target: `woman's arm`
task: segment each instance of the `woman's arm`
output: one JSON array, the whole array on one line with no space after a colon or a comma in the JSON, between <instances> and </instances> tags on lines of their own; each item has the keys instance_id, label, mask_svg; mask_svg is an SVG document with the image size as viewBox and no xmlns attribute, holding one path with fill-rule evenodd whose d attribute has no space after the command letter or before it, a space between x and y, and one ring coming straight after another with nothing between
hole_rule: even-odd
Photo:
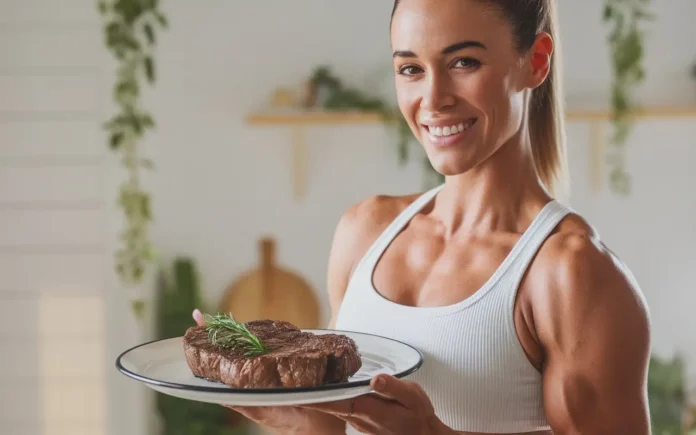
<instances>
[{"instance_id":1,"label":"woman's arm","mask_svg":"<svg viewBox=\"0 0 696 435\"><path fill-rule=\"evenodd\" d=\"M646 380L650 348L650 327L648 310L640 292L629 272L601 242L589 235L557 234L543 257L541 281L534 279L534 289L532 308L535 328L544 351L543 392L547 415L555 435L588 434L615 434L650 435L650 423L647 399Z\"/></svg>"},{"instance_id":2,"label":"woman's arm","mask_svg":"<svg viewBox=\"0 0 696 435\"><path fill-rule=\"evenodd\" d=\"M345 211L339 220L333 238L329 256L327 289L331 312L331 318L329 322L329 329L334 329L337 314L348 286L350 278L355 268L370 247L391 222L417 195L402 197L395 197L384 195L376 195L354 204Z\"/></svg>"}]
</instances>

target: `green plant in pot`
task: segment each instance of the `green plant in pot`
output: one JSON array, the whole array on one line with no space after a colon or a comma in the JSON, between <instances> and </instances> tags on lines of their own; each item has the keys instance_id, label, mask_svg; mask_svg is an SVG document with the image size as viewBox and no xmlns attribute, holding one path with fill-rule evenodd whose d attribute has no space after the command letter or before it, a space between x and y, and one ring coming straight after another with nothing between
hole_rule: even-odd
<instances>
[{"instance_id":1,"label":"green plant in pot","mask_svg":"<svg viewBox=\"0 0 696 435\"><path fill-rule=\"evenodd\" d=\"M187 329L193 325L192 312L197 308L206 311L202 298L198 274L195 264L190 258L176 258L170 268L163 268L159 277L156 308L157 316L156 339L164 339L183 336ZM156 408L162 423L162 435L248 435L252 433L250 426L241 419L233 425L233 413L228 409L218 405L185 400L156 392Z\"/></svg>"}]
</instances>

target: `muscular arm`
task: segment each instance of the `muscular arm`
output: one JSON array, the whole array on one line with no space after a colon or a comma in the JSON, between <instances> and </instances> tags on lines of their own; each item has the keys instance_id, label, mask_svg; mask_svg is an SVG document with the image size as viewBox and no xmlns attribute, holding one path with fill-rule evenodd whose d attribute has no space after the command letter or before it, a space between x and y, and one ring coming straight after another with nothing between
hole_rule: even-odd
<instances>
[{"instance_id":1,"label":"muscular arm","mask_svg":"<svg viewBox=\"0 0 696 435\"><path fill-rule=\"evenodd\" d=\"M607 249L591 236L577 235L556 235L557 240L545 257L547 273L542 274L547 282L534 286L545 290L534 295L534 320L539 341L544 349L543 392L547 415L555 435L591 434L595 435L616 434L650 435L650 426L646 388L646 378L650 347L650 328L647 310L639 290L632 281L630 274Z\"/></svg>"}]
</instances>

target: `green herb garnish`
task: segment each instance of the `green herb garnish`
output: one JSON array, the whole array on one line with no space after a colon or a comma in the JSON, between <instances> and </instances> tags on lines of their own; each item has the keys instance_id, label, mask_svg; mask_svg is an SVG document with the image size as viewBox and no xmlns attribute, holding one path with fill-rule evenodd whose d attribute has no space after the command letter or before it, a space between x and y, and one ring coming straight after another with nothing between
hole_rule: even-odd
<instances>
[{"instance_id":1,"label":"green herb garnish","mask_svg":"<svg viewBox=\"0 0 696 435\"><path fill-rule=\"evenodd\" d=\"M231 313L223 314L220 313L214 316L207 314L204 315L208 333L209 341L214 345L222 348L229 349L235 348L245 350L244 356L250 356L262 354L270 350L262 341L248 330L244 324L237 321Z\"/></svg>"}]
</instances>

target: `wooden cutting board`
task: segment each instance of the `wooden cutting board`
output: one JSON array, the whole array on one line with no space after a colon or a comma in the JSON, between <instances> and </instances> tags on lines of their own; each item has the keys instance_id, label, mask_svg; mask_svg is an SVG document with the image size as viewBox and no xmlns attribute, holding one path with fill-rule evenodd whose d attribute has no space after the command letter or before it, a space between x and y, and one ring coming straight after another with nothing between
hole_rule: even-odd
<instances>
[{"instance_id":1,"label":"wooden cutting board","mask_svg":"<svg viewBox=\"0 0 696 435\"><path fill-rule=\"evenodd\" d=\"M315 292L305 279L293 272L276 264L276 244L274 239L270 237L259 239L259 266L244 273L226 289L220 308L221 312L231 312L237 320L243 322L260 319L286 320L301 328L320 328L320 307Z\"/></svg>"}]
</instances>

